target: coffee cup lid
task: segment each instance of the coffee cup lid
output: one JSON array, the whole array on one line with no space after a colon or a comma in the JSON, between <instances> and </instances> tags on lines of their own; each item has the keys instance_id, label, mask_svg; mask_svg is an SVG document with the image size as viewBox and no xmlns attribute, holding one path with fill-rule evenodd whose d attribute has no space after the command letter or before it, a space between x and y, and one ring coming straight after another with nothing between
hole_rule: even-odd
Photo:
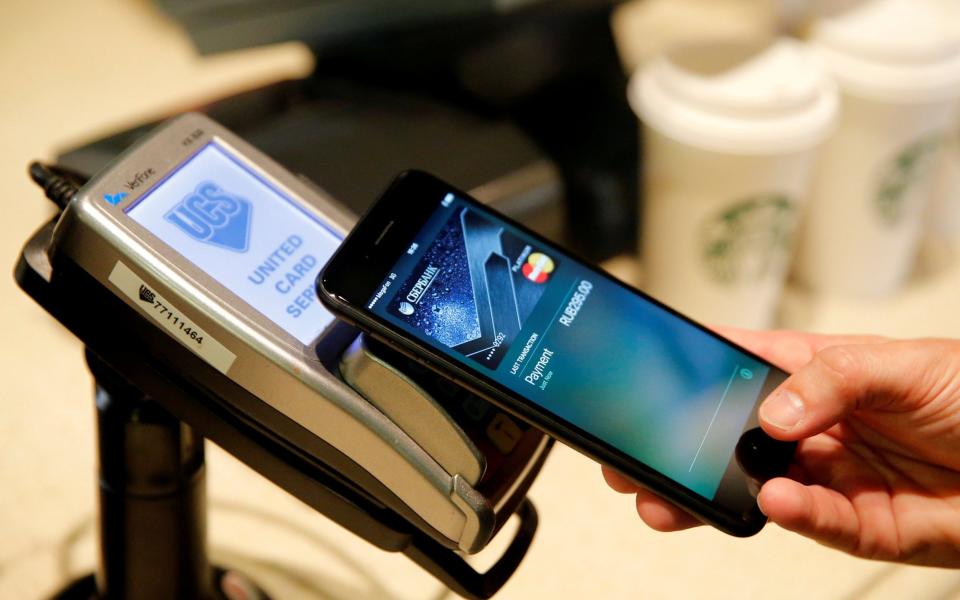
<instances>
[{"instance_id":1,"label":"coffee cup lid","mask_svg":"<svg viewBox=\"0 0 960 600\"><path fill-rule=\"evenodd\" d=\"M837 111L836 88L807 47L797 41L785 39L749 42L721 40L677 46L657 57L632 78L629 94L634 111L650 126L685 143L720 152L744 154L761 154L789 152L810 148L822 141L831 130Z\"/></svg>"},{"instance_id":2,"label":"coffee cup lid","mask_svg":"<svg viewBox=\"0 0 960 600\"><path fill-rule=\"evenodd\" d=\"M811 43L844 90L867 98L906 103L933 102L960 97L960 3L953 0L869 0L856 3L829 16L821 17L812 27Z\"/></svg>"}]
</instances>

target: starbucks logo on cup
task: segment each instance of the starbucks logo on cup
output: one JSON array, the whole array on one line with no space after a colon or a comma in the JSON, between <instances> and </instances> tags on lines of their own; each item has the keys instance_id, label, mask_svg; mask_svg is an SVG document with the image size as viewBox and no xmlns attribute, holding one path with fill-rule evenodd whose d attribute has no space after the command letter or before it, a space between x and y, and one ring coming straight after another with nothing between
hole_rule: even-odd
<instances>
[{"instance_id":1,"label":"starbucks logo on cup","mask_svg":"<svg viewBox=\"0 0 960 600\"><path fill-rule=\"evenodd\" d=\"M922 180L927 177L945 136L938 133L924 136L905 147L886 163L881 172L880 181L875 199L875 208L880 219L885 225L893 227L901 223L906 216L920 209L919 198L911 193Z\"/></svg>"},{"instance_id":2,"label":"starbucks logo on cup","mask_svg":"<svg viewBox=\"0 0 960 600\"><path fill-rule=\"evenodd\" d=\"M723 284L733 284L760 280L777 275L785 268L791 248L797 220L796 203L785 194L772 193L750 197L736 201L707 218L701 225L701 254L707 274L713 281Z\"/></svg>"}]
</instances>

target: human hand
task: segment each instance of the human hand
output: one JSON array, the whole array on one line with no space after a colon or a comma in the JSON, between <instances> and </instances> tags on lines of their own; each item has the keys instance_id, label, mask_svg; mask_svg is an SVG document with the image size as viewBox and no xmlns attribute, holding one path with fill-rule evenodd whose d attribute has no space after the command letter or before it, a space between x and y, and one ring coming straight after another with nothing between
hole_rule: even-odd
<instances>
[{"instance_id":1,"label":"human hand","mask_svg":"<svg viewBox=\"0 0 960 600\"><path fill-rule=\"evenodd\" d=\"M960 340L889 340L874 337L822 336L790 332L758 332L724 329L720 333L789 372L794 374L763 402L758 413L762 428L775 439L800 442L789 475L765 482L757 500L770 521L819 542L860 557L944 567L960 567ZM603 476L616 491L636 494L636 506L641 519L658 531L674 531L701 524L695 518L605 467Z\"/></svg>"}]
</instances>

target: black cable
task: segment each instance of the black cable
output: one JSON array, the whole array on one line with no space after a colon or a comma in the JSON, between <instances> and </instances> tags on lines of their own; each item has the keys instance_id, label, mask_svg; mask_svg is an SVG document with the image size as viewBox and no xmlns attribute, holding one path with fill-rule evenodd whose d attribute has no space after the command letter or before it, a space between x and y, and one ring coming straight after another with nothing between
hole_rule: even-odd
<instances>
[{"instance_id":1,"label":"black cable","mask_svg":"<svg viewBox=\"0 0 960 600\"><path fill-rule=\"evenodd\" d=\"M28 169L31 179L43 189L47 198L53 201L62 210L76 194L84 182L80 176L70 171L45 165L39 162L35 161L30 164Z\"/></svg>"}]
</instances>

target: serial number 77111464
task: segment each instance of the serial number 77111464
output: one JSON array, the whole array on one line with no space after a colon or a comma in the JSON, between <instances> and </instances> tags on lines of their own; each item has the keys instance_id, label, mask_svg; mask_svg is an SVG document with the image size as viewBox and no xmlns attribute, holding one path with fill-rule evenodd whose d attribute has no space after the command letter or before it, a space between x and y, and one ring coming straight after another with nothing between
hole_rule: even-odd
<instances>
[{"instance_id":1,"label":"serial number 77111464","mask_svg":"<svg viewBox=\"0 0 960 600\"><path fill-rule=\"evenodd\" d=\"M189 325L178 315L173 312L159 300L154 300L154 309L158 312L160 317L164 317L175 326L177 326L188 337L199 345L202 344L203 337L199 332Z\"/></svg>"}]
</instances>

